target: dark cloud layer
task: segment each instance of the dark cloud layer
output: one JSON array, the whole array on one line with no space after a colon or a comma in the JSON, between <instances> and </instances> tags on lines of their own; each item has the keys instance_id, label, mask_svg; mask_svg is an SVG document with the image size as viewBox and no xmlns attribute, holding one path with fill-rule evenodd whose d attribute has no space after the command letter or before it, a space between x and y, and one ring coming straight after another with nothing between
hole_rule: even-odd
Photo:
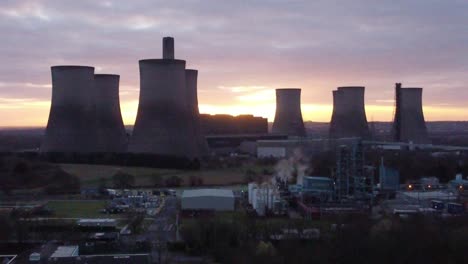
<instances>
[{"instance_id":1,"label":"dark cloud layer","mask_svg":"<svg viewBox=\"0 0 468 264\"><path fill-rule=\"evenodd\" d=\"M123 89L122 100L136 100L138 96L138 59L161 56L161 37L168 35L176 37L176 57L188 59L188 66L200 69L200 102L207 104L231 104L231 96L222 96L226 91L218 87L255 86L275 87L290 86L303 87L303 102L313 104L331 104L331 89L340 85L357 84L367 86L366 99L369 103L378 104L379 100L392 100L392 84L399 81L412 86L425 87L424 97L426 104L459 107L466 105L468 95L468 0L355 0L281 1L277 0L247 1L190 0L184 1L147 1L45 0L29 1L3 0L0 4L0 31L3 37L0 46L0 98L50 100L50 66L60 64L83 64L96 66L98 72L120 73Z\"/></svg>"}]
</instances>

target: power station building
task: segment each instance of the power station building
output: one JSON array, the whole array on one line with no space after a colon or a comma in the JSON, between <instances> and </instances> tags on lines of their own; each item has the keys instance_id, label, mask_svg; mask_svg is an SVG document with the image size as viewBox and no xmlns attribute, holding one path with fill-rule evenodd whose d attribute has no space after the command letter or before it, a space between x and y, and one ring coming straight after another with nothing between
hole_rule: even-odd
<instances>
[{"instance_id":1,"label":"power station building","mask_svg":"<svg viewBox=\"0 0 468 264\"><path fill-rule=\"evenodd\" d=\"M256 134L268 134L268 121L266 118L253 116L254 115L243 115L235 116L223 114L212 115L208 114L200 114L200 120L201 128L204 135L221 135Z\"/></svg>"},{"instance_id":2,"label":"power station building","mask_svg":"<svg viewBox=\"0 0 468 264\"><path fill-rule=\"evenodd\" d=\"M40 151L44 153L52 152L69 153L87 153L96 152L97 136L97 127L95 95L94 90L94 68L86 66L51 66L52 80L52 96L51 105L48 122Z\"/></svg>"},{"instance_id":3,"label":"power station building","mask_svg":"<svg viewBox=\"0 0 468 264\"><path fill-rule=\"evenodd\" d=\"M272 134L284 134L290 136L295 136L302 137L306 136L306 132L302 117L300 95L301 97L301 89L293 88L283 88L279 89L276 89L276 109L274 121L272 128Z\"/></svg>"},{"instance_id":4,"label":"power station building","mask_svg":"<svg viewBox=\"0 0 468 264\"><path fill-rule=\"evenodd\" d=\"M97 74L94 76L95 92L97 123L97 145L96 152L113 153L121 153L126 152L127 149L128 139L121 113L119 97L119 84L120 76L112 74Z\"/></svg>"},{"instance_id":5,"label":"power station building","mask_svg":"<svg viewBox=\"0 0 468 264\"><path fill-rule=\"evenodd\" d=\"M350 86L346 87L339 87L333 91L333 109L329 132L329 138L348 138L353 137L368 138L370 134L365 111L364 98L365 87L359 86Z\"/></svg>"},{"instance_id":6,"label":"power station building","mask_svg":"<svg viewBox=\"0 0 468 264\"><path fill-rule=\"evenodd\" d=\"M393 140L399 142L410 142L419 144L430 143L424 117L422 103L422 88L402 88L401 83L397 83L395 87L395 115L392 130Z\"/></svg>"},{"instance_id":7,"label":"power station building","mask_svg":"<svg viewBox=\"0 0 468 264\"><path fill-rule=\"evenodd\" d=\"M184 60L174 59L174 39L166 36L163 40L163 59L147 59L139 61L140 73L140 91L138 111L134 128L129 147L129 153L151 154L186 158L193 159L199 155L200 137L196 123L198 115L195 105L196 101L196 80L195 73L190 71L187 78L186 64Z\"/></svg>"}]
</instances>

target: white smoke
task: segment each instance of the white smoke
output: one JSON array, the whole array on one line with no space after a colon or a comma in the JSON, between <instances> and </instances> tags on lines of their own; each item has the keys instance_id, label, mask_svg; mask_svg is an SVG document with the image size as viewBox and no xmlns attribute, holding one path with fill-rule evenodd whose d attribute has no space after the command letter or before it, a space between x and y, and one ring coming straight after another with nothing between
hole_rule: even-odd
<instances>
[{"instance_id":1,"label":"white smoke","mask_svg":"<svg viewBox=\"0 0 468 264\"><path fill-rule=\"evenodd\" d=\"M302 184L306 171L309 170L308 161L299 147L293 150L292 156L287 159L283 159L278 162L275 167L276 177L280 180L286 183L293 181L295 179L297 184Z\"/></svg>"}]
</instances>

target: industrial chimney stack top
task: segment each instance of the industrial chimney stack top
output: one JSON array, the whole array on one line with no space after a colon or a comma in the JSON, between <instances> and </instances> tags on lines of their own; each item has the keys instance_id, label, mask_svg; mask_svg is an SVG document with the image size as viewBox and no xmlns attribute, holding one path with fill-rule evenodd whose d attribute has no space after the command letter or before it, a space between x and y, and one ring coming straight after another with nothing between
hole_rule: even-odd
<instances>
[{"instance_id":1,"label":"industrial chimney stack top","mask_svg":"<svg viewBox=\"0 0 468 264\"><path fill-rule=\"evenodd\" d=\"M170 37L164 37L163 40L163 59L171 59L171 60L175 58L174 53L174 38Z\"/></svg>"}]
</instances>

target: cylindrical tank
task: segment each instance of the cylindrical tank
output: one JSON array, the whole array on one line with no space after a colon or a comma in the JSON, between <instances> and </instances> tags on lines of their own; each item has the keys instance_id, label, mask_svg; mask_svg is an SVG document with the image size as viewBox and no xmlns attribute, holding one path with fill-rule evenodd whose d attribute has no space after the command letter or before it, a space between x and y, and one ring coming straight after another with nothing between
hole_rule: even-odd
<instances>
[{"instance_id":1,"label":"cylindrical tank","mask_svg":"<svg viewBox=\"0 0 468 264\"><path fill-rule=\"evenodd\" d=\"M276 109L274 122L272 128L272 133L277 134L285 134L289 136L306 136L306 133L303 121L301 110L301 103L300 101L301 89L295 88L282 88L280 89L276 89Z\"/></svg>"},{"instance_id":2,"label":"cylindrical tank","mask_svg":"<svg viewBox=\"0 0 468 264\"><path fill-rule=\"evenodd\" d=\"M202 133L200 123L198 102L197 91L197 84L198 70L188 69L185 72L186 84L188 100L188 106L190 113L192 122L193 130L193 134L197 140L195 148L195 152L197 156L202 155L207 155L209 152L207 142L204 135Z\"/></svg>"},{"instance_id":3,"label":"cylindrical tank","mask_svg":"<svg viewBox=\"0 0 468 264\"><path fill-rule=\"evenodd\" d=\"M51 107L47 126L41 148L41 152L83 153L96 152L97 137L94 92L94 68L87 66L51 66L52 78L52 94Z\"/></svg>"},{"instance_id":4,"label":"cylindrical tank","mask_svg":"<svg viewBox=\"0 0 468 264\"><path fill-rule=\"evenodd\" d=\"M396 108L393 128L394 140L404 142L411 142L421 144L428 143L430 142L428 135L423 112L422 101L422 88L396 88Z\"/></svg>"},{"instance_id":5,"label":"cylindrical tank","mask_svg":"<svg viewBox=\"0 0 468 264\"><path fill-rule=\"evenodd\" d=\"M251 203L253 208L256 209L257 209L258 195L258 193L259 189L257 188L253 188L252 195L252 201Z\"/></svg>"},{"instance_id":6,"label":"cylindrical tank","mask_svg":"<svg viewBox=\"0 0 468 264\"><path fill-rule=\"evenodd\" d=\"M135 153L147 153L170 156L192 158L194 157L193 149L187 147L192 145L196 140L190 125L192 122L187 100L185 72L185 61L181 60L163 59L148 59L139 61L140 71L140 92L137 116L131 140L130 139L129 151Z\"/></svg>"},{"instance_id":7,"label":"cylindrical tank","mask_svg":"<svg viewBox=\"0 0 468 264\"><path fill-rule=\"evenodd\" d=\"M97 150L99 152L116 153L126 152L127 145L128 141L126 131L122 119L119 98L119 82L120 76L111 74L96 74L94 78L95 82L97 122L98 139Z\"/></svg>"},{"instance_id":8,"label":"cylindrical tank","mask_svg":"<svg viewBox=\"0 0 468 264\"><path fill-rule=\"evenodd\" d=\"M355 137L368 138L370 135L365 111L364 98L365 87L359 86L348 86L346 87L340 87L335 91L333 91L333 112L330 124L330 138L338 138Z\"/></svg>"}]
</instances>

